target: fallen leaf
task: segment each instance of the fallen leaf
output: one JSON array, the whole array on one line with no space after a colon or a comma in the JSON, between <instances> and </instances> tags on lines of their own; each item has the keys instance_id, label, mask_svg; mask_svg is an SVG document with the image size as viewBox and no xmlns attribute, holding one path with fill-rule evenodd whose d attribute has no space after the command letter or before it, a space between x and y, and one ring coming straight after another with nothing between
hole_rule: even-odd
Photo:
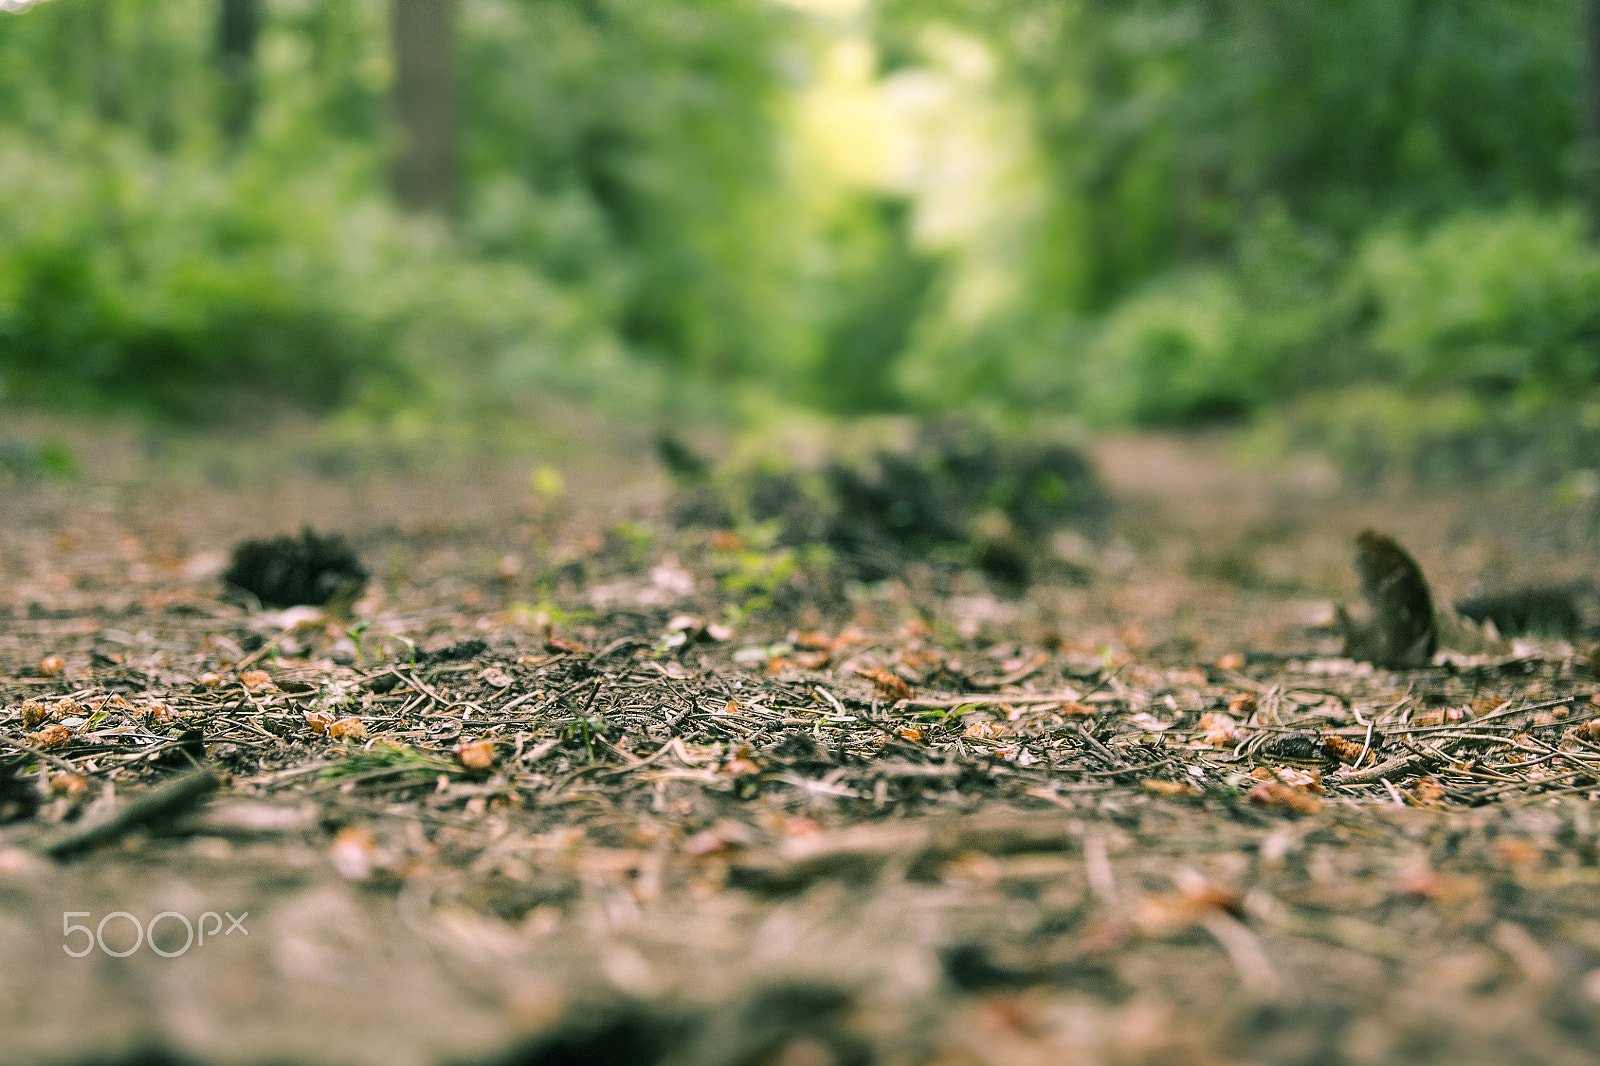
<instances>
[{"instance_id":1,"label":"fallen leaf","mask_svg":"<svg viewBox=\"0 0 1600 1066\"><path fill-rule=\"evenodd\" d=\"M1146 779L1141 782L1141 786L1146 793L1162 796L1193 796L1198 794L1198 790L1188 782L1157 779Z\"/></svg>"},{"instance_id":2,"label":"fallen leaf","mask_svg":"<svg viewBox=\"0 0 1600 1066\"><path fill-rule=\"evenodd\" d=\"M1363 745L1347 738L1331 734L1327 734L1322 737L1322 745L1325 752L1342 763L1352 765L1356 763L1363 751Z\"/></svg>"},{"instance_id":3,"label":"fallen leaf","mask_svg":"<svg viewBox=\"0 0 1600 1066\"><path fill-rule=\"evenodd\" d=\"M1237 722L1231 716L1217 712L1203 714L1199 723L1205 743L1215 746L1225 746L1237 743L1241 736Z\"/></svg>"},{"instance_id":4,"label":"fallen leaf","mask_svg":"<svg viewBox=\"0 0 1600 1066\"><path fill-rule=\"evenodd\" d=\"M304 717L309 727L318 735L326 735L335 721L334 716L329 712L321 710L304 711Z\"/></svg>"},{"instance_id":5,"label":"fallen leaf","mask_svg":"<svg viewBox=\"0 0 1600 1066\"><path fill-rule=\"evenodd\" d=\"M963 736L969 739L997 739L1005 735L1005 729L999 723L984 719L968 722L963 731Z\"/></svg>"},{"instance_id":6,"label":"fallen leaf","mask_svg":"<svg viewBox=\"0 0 1600 1066\"><path fill-rule=\"evenodd\" d=\"M1269 781L1258 784L1249 790L1247 795L1250 802L1259 806L1278 808L1297 814L1313 815L1320 811L1322 802L1318 797L1302 789L1295 788L1276 781Z\"/></svg>"},{"instance_id":7,"label":"fallen leaf","mask_svg":"<svg viewBox=\"0 0 1600 1066\"><path fill-rule=\"evenodd\" d=\"M26 740L30 745L45 750L54 750L64 747L72 741L73 737L72 731L62 725L52 723L41 730L27 735Z\"/></svg>"},{"instance_id":8,"label":"fallen leaf","mask_svg":"<svg viewBox=\"0 0 1600 1066\"><path fill-rule=\"evenodd\" d=\"M468 769L480 771L491 769L495 761L495 741L486 738L471 742L462 741L451 749L459 764Z\"/></svg>"},{"instance_id":9,"label":"fallen leaf","mask_svg":"<svg viewBox=\"0 0 1600 1066\"><path fill-rule=\"evenodd\" d=\"M897 675L883 668L867 669L857 668L856 674L872 681L879 695L886 699L894 700L907 699L913 695L909 685Z\"/></svg>"},{"instance_id":10,"label":"fallen leaf","mask_svg":"<svg viewBox=\"0 0 1600 1066\"><path fill-rule=\"evenodd\" d=\"M271 677L266 671L258 670L250 670L240 676L239 681L248 691L255 691L271 686Z\"/></svg>"},{"instance_id":11,"label":"fallen leaf","mask_svg":"<svg viewBox=\"0 0 1600 1066\"><path fill-rule=\"evenodd\" d=\"M1441 784L1436 778L1429 776L1418 779L1410 790L1406 790L1405 795L1419 806L1436 806L1442 803L1445 796L1445 790Z\"/></svg>"},{"instance_id":12,"label":"fallen leaf","mask_svg":"<svg viewBox=\"0 0 1600 1066\"><path fill-rule=\"evenodd\" d=\"M334 739L363 739L367 737L367 730L364 724L359 718L351 716L338 719L327 726L327 735Z\"/></svg>"}]
</instances>

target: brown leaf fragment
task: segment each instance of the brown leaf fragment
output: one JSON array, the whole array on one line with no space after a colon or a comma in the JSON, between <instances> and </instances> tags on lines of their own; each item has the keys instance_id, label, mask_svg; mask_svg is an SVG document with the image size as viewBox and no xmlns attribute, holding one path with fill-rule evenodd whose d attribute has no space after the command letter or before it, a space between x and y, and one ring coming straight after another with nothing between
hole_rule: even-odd
<instances>
[{"instance_id":1,"label":"brown leaf fragment","mask_svg":"<svg viewBox=\"0 0 1600 1066\"><path fill-rule=\"evenodd\" d=\"M1435 777L1427 776L1418 779L1411 789L1405 791L1406 797L1419 806L1440 806L1445 798L1445 791L1441 783Z\"/></svg>"},{"instance_id":2,"label":"brown leaf fragment","mask_svg":"<svg viewBox=\"0 0 1600 1066\"><path fill-rule=\"evenodd\" d=\"M271 686L271 677L266 671L258 670L250 670L240 676L238 681L248 690L254 692Z\"/></svg>"},{"instance_id":3,"label":"brown leaf fragment","mask_svg":"<svg viewBox=\"0 0 1600 1066\"><path fill-rule=\"evenodd\" d=\"M1184 796L1193 796L1198 794L1198 789L1193 785L1187 782L1151 778L1141 782L1142 789L1147 793L1152 795L1173 797Z\"/></svg>"},{"instance_id":4,"label":"brown leaf fragment","mask_svg":"<svg viewBox=\"0 0 1600 1066\"><path fill-rule=\"evenodd\" d=\"M582 654L585 650L584 645L576 641L552 636L545 640L545 648L548 652L566 654Z\"/></svg>"},{"instance_id":5,"label":"brown leaf fragment","mask_svg":"<svg viewBox=\"0 0 1600 1066\"><path fill-rule=\"evenodd\" d=\"M1098 712L1094 708L1079 702L1068 702L1060 707L1058 713L1064 717L1071 718L1076 717L1081 718L1094 717Z\"/></svg>"},{"instance_id":6,"label":"brown leaf fragment","mask_svg":"<svg viewBox=\"0 0 1600 1066\"><path fill-rule=\"evenodd\" d=\"M1259 783L1248 791L1247 796L1251 803L1260 806L1282 809L1295 814L1308 815L1320 812L1322 802L1318 797L1303 790L1289 786L1277 781Z\"/></svg>"},{"instance_id":7,"label":"brown leaf fragment","mask_svg":"<svg viewBox=\"0 0 1600 1066\"><path fill-rule=\"evenodd\" d=\"M979 719L967 723L963 731L963 737L970 739L980 739L984 740L997 739L1005 735L1006 729L999 723L985 719Z\"/></svg>"},{"instance_id":8,"label":"brown leaf fragment","mask_svg":"<svg viewBox=\"0 0 1600 1066\"><path fill-rule=\"evenodd\" d=\"M1227 746L1237 743L1241 736L1237 722L1229 715L1218 712L1203 714L1199 723L1205 743L1215 746Z\"/></svg>"},{"instance_id":9,"label":"brown leaf fragment","mask_svg":"<svg viewBox=\"0 0 1600 1066\"><path fill-rule=\"evenodd\" d=\"M924 743L924 733L921 727L917 726L901 726L896 728L896 733L903 739L917 743Z\"/></svg>"},{"instance_id":10,"label":"brown leaf fragment","mask_svg":"<svg viewBox=\"0 0 1600 1066\"><path fill-rule=\"evenodd\" d=\"M484 771L492 768L495 761L495 742L491 739L486 738L470 742L464 741L452 747L452 752L459 763L467 770Z\"/></svg>"},{"instance_id":11,"label":"brown leaf fragment","mask_svg":"<svg viewBox=\"0 0 1600 1066\"><path fill-rule=\"evenodd\" d=\"M1325 734L1322 738L1322 745L1324 753L1342 763L1349 765L1355 764L1362 754L1363 745L1347 738L1332 734Z\"/></svg>"},{"instance_id":12,"label":"brown leaf fragment","mask_svg":"<svg viewBox=\"0 0 1600 1066\"><path fill-rule=\"evenodd\" d=\"M321 710L304 712L304 718L313 732L319 735L327 735L335 720L330 712Z\"/></svg>"},{"instance_id":13,"label":"brown leaf fragment","mask_svg":"<svg viewBox=\"0 0 1600 1066\"><path fill-rule=\"evenodd\" d=\"M886 699L894 700L907 699L913 695L909 685L897 675L883 668L865 669L857 668L856 674L872 681L879 695Z\"/></svg>"},{"instance_id":14,"label":"brown leaf fragment","mask_svg":"<svg viewBox=\"0 0 1600 1066\"><path fill-rule=\"evenodd\" d=\"M364 739L368 736L365 724L358 717L350 716L335 720L327 726L327 735L334 739Z\"/></svg>"},{"instance_id":15,"label":"brown leaf fragment","mask_svg":"<svg viewBox=\"0 0 1600 1066\"><path fill-rule=\"evenodd\" d=\"M54 750L67 746L72 740L74 735L71 730L59 724L52 723L38 731L27 735L26 740L30 745L45 750Z\"/></svg>"}]
</instances>

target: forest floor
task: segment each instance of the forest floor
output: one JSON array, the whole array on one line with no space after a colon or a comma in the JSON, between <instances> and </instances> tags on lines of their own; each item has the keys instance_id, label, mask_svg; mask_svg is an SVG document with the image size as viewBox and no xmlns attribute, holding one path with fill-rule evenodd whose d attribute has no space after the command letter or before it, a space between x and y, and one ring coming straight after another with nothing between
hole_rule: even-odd
<instances>
[{"instance_id":1,"label":"forest floor","mask_svg":"<svg viewBox=\"0 0 1600 1066\"><path fill-rule=\"evenodd\" d=\"M1582 581L1600 562L1594 515L1529 487L1352 486L1312 457L1265 467L1238 462L1227 437L1139 437L1102 440L1090 452L1114 502L1102 531L1063 542L1074 579L1005 595L976 575L915 565L900 577L809 592L805 571L780 579L782 559L729 531L678 529L665 519L668 487L638 439L588 425L542 451L343 450L282 435L263 442L180 439L11 417L10 433L68 439L82 469L69 481L0 472L0 1061L16 1063L706 1064L1587 1063L1600 1058L1600 678L1584 640L1449 646L1430 668L1393 672L1339 658L1332 604L1358 600L1352 538L1373 525L1411 548L1444 603L1474 587ZM225 597L218 577L236 540L293 530L342 530L375 576L351 617L248 609Z\"/></svg>"}]
</instances>

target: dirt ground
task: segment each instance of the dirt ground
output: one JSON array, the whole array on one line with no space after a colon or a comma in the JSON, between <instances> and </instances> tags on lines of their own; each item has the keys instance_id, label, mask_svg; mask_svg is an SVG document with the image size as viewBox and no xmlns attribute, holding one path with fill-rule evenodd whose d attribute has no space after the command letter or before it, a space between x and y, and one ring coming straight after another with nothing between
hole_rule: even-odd
<instances>
[{"instance_id":1,"label":"dirt ground","mask_svg":"<svg viewBox=\"0 0 1600 1066\"><path fill-rule=\"evenodd\" d=\"M1115 505L1104 529L1052 543L1073 578L1007 594L974 575L928 565L873 584L834 583L748 532L675 527L665 519L669 487L642 437L588 424L535 448L341 448L287 431L260 441L165 437L134 429L85 429L10 412L10 435L71 441L81 470L73 480L0 473L0 1062L27 1063L689 1064L1584 1063L1600 1061L1600 689L1590 636L1510 642L1458 628L1430 668L1394 672L1340 658L1332 605L1360 599L1350 561L1355 533L1376 526L1410 548L1445 604L1481 588L1590 581L1600 549L1592 510L1534 487L1354 487L1312 456L1266 468L1238 461L1227 437L1122 437L1091 448ZM218 577L237 538L295 531L303 524L345 533L374 578L350 614L251 609L225 597Z\"/></svg>"}]
</instances>

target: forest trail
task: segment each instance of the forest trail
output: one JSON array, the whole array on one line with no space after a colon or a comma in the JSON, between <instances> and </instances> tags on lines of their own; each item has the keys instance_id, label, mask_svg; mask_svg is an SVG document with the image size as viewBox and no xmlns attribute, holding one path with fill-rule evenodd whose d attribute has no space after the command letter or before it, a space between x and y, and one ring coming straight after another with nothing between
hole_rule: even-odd
<instances>
[{"instance_id":1,"label":"forest trail","mask_svg":"<svg viewBox=\"0 0 1600 1066\"><path fill-rule=\"evenodd\" d=\"M528 456L478 456L464 469L395 460L333 470L324 456L257 468L223 447L197 461L95 458L77 482L11 482L0 504L0 738L23 754L6 760L0 831L0 1023L12 1062L216 1062L489 1063L1591 1062L1600 1039L1600 847L1592 801L1600 787L1599 688L1588 646L1546 641L1401 673L1341 660L1325 614L1356 595L1351 539L1368 524L1389 530L1418 557L1441 599L1463 595L1478 578L1562 580L1594 569L1581 517L1531 490L1425 493L1398 484L1357 491L1309 459L1266 468L1236 461L1225 437L1107 439L1092 450L1117 506L1107 531L1062 545L1086 577L1009 598L960 573L889 580L839 598L803 572L770 610L727 614L765 557L660 520L665 483L635 464L578 474L559 501L530 490ZM351 622L246 610L221 598L216 577L236 537L292 530L302 522L347 531L375 578ZM181 777L198 743L223 781L179 812L50 860L46 848ZM184 920L206 930L208 913L243 925L186 947Z\"/></svg>"}]
</instances>

